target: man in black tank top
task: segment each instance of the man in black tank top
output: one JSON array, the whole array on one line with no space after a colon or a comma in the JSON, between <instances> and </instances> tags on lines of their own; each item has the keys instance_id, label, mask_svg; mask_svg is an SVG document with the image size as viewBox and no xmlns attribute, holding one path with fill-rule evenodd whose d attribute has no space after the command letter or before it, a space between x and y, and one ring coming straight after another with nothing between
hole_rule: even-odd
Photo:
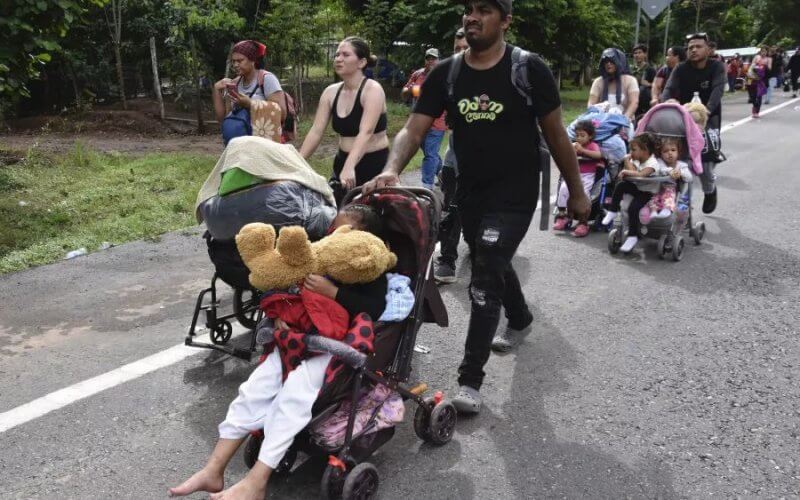
<instances>
[{"instance_id":1,"label":"man in black tank top","mask_svg":"<svg viewBox=\"0 0 800 500\"><path fill-rule=\"evenodd\" d=\"M440 62L425 80L420 97L405 127L397 134L384 172L365 186L365 191L398 183L400 173L412 157L434 120L447 110L454 136L454 147L459 169L456 196L465 241L469 244L472 273L469 290L471 312L463 360L458 371L459 394L452 400L460 412L477 413L482 403L479 391L485 375L483 369L492 349L505 351L513 347L530 329L533 319L511 260L525 236L538 200L539 171L551 165L540 165L538 121L558 167L572 193L567 206L576 218L588 217L590 204L581 184L576 156L562 123L559 94L552 73L538 56L530 55L527 68L531 87L532 107L511 83L511 46L505 43L504 34L511 22L511 0L467 0L462 24L470 47L466 52L450 98L446 82L453 58ZM509 326L496 336L501 308L505 309Z\"/></svg>"}]
</instances>

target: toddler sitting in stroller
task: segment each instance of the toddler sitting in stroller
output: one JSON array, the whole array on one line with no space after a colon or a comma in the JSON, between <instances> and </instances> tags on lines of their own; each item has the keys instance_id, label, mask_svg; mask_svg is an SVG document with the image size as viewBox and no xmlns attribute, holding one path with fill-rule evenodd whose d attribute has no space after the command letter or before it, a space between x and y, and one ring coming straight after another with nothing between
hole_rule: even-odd
<instances>
[{"instance_id":1,"label":"toddler sitting in stroller","mask_svg":"<svg viewBox=\"0 0 800 500\"><path fill-rule=\"evenodd\" d=\"M669 176L676 181L681 180L685 183L690 183L693 178L688 163L680 160L681 141L677 138L668 137L661 139L657 175ZM676 185L665 183L661 188L640 211L639 218L642 224L648 224L651 218L669 218L676 209Z\"/></svg>"},{"instance_id":2,"label":"toddler sitting in stroller","mask_svg":"<svg viewBox=\"0 0 800 500\"><path fill-rule=\"evenodd\" d=\"M312 419L312 408L325 381L327 369L333 355L325 353L306 358L283 379L284 374L279 349L275 348L239 388L239 394L229 407L226 418L219 426L220 437L205 467L177 487L168 489L170 496L183 496L199 491L212 492L211 499L233 498L264 499L269 477L291 445L294 438ZM380 318L387 307L387 277L386 273L371 283L338 286L323 276L309 275L304 282L304 288L334 300L347 311L351 319L366 312L372 318ZM224 492L224 471L231 458L249 433L264 428L265 434L257 462L246 477ZM332 225L332 229L344 225L382 237L382 220L374 209L365 205L349 205L338 214ZM280 330L290 328L283 320L275 319L275 328Z\"/></svg>"},{"instance_id":3,"label":"toddler sitting in stroller","mask_svg":"<svg viewBox=\"0 0 800 500\"><path fill-rule=\"evenodd\" d=\"M620 249L623 253L630 253L638 242L641 225L639 218L639 212L655 194L648 186L641 189L631 182L624 182L627 178L644 177L650 177L657 173L659 167L656 159L657 143L656 137L649 133L644 133L633 138L630 144L631 149L630 154L625 157L623 167L618 176L621 182L616 186L606 215L602 221L602 225L608 225L614 222L620 211L623 196L628 195L632 198L627 210L629 227L628 236ZM659 186L655 185L655 192L659 191Z\"/></svg>"},{"instance_id":4,"label":"toddler sitting in stroller","mask_svg":"<svg viewBox=\"0 0 800 500\"><path fill-rule=\"evenodd\" d=\"M603 156L599 146L594 140L595 134L595 128L592 122L588 120L583 120L575 124L574 129L576 141L572 143L579 160L579 166L583 189L587 196L591 198L591 190L595 182L598 168L604 168ZM566 206L569 193L566 183L561 181L556 204L558 211L554 222L553 229L558 231L565 230L571 222L566 213ZM576 237L586 237L589 233L588 220L579 220L577 226L572 233Z\"/></svg>"}]
</instances>

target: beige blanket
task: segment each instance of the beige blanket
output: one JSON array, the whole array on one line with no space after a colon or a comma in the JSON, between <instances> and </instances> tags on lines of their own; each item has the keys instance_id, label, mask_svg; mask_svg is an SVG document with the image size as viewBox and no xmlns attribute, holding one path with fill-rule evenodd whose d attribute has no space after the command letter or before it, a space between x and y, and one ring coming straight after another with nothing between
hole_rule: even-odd
<instances>
[{"instance_id":1,"label":"beige blanket","mask_svg":"<svg viewBox=\"0 0 800 500\"><path fill-rule=\"evenodd\" d=\"M244 136L232 139L221 155L216 165L206 180L198 194L195 209L196 215L199 206L205 201L218 194L222 173L236 167L266 181L293 181L322 194L332 206L336 206L332 191L325 178L314 171L292 144L280 144L271 140L255 136Z\"/></svg>"}]
</instances>

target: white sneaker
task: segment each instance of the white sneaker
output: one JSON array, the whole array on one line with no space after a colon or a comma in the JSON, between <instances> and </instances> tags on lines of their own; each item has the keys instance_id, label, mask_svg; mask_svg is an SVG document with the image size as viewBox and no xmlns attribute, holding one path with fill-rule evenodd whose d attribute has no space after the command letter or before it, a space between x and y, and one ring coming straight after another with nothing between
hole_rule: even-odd
<instances>
[{"instance_id":1,"label":"white sneaker","mask_svg":"<svg viewBox=\"0 0 800 500\"><path fill-rule=\"evenodd\" d=\"M630 253L639 241L638 237L633 236L629 236L620 248L620 251L624 253Z\"/></svg>"},{"instance_id":2,"label":"white sneaker","mask_svg":"<svg viewBox=\"0 0 800 500\"><path fill-rule=\"evenodd\" d=\"M608 211L604 217L601 223L603 225L608 225L614 222L615 221L618 214L618 212L616 212Z\"/></svg>"},{"instance_id":3,"label":"white sneaker","mask_svg":"<svg viewBox=\"0 0 800 500\"><path fill-rule=\"evenodd\" d=\"M657 212L652 214L650 218L668 218L672 215L672 211L668 209L664 208Z\"/></svg>"}]
</instances>

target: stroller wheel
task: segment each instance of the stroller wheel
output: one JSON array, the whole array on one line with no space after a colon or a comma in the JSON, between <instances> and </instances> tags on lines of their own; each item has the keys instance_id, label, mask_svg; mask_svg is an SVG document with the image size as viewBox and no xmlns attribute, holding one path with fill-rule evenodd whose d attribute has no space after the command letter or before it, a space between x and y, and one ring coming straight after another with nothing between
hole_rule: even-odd
<instances>
[{"instance_id":1,"label":"stroller wheel","mask_svg":"<svg viewBox=\"0 0 800 500\"><path fill-rule=\"evenodd\" d=\"M682 236L677 236L674 241L672 247L672 256L674 261L680 261L682 258L685 244L684 240Z\"/></svg>"},{"instance_id":2,"label":"stroller wheel","mask_svg":"<svg viewBox=\"0 0 800 500\"><path fill-rule=\"evenodd\" d=\"M608 249L611 254L617 254L621 246L622 240L621 233L620 235L621 230L618 228L613 228L610 232L608 236Z\"/></svg>"},{"instance_id":3,"label":"stroller wheel","mask_svg":"<svg viewBox=\"0 0 800 500\"><path fill-rule=\"evenodd\" d=\"M321 479L320 492L320 498L323 500L334 500L340 498L343 489L343 485L345 478L345 472L338 467L328 464Z\"/></svg>"},{"instance_id":4,"label":"stroller wheel","mask_svg":"<svg viewBox=\"0 0 800 500\"><path fill-rule=\"evenodd\" d=\"M662 234L659 238L657 248L658 256L661 260L665 258L666 254L669 250L667 246L667 241L668 237L667 234Z\"/></svg>"},{"instance_id":5,"label":"stroller wheel","mask_svg":"<svg viewBox=\"0 0 800 500\"><path fill-rule=\"evenodd\" d=\"M342 495L343 500L352 500L371 499L376 497L379 486L379 477L377 469L372 463L364 462L353 468L345 478Z\"/></svg>"},{"instance_id":6,"label":"stroller wheel","mask_svg":"<svg viewBox=\"0 0 800 500\"><path fill-rule=\"evenodd\" d=\"M235 288L232 301L234 313L239 323L244 327L250 330L254 329L257 323L258 307L258 300L257 293L251 290Z\"/></svg>"},{"instance_id":7,"label":"stroller wheel","mask_svg":"<svg viewBox=\"0 0 800 500\"><path fill-rule=\"evenodd\" d=\"M444 400L436 404L433 397L425 399L426 405L419 405L415 413L414 424L415 433L423 440L437 445L441 445L445 444L451 440L454 433L457 420L457 411L450 401Z\"/></svg>"},{"instance_id":8,"label":"stroller wheel","mask_svg":"<svg viewBox=\"0 0 800 500\"><path fill-rule=\"evenodd\" d=\"M210 338L212 343L218 345L223 345L227 343L230 339L232 335L232 326L230 322L224 321L225 322L218 323L210 333Z\"/></svg>"},{"instance_id":9,"label":"stroller wheel","mask_svg":"<svg viewBox=\"0 0 800 500\"><path fill-rule=\"evenodd\" d=\"M705 233L706 228L704 222L699 222L694 225L693 231L693 235L694 241L696 245L700 245Z\"/></svg>"},{"instance_id":10,"label":"stroller wheel","mask_svg":"<svg viewBox=\"0 0 800 500\"><path fill-rule=\"evenodd\" d=\"M257 460L261 445L263 441L263 431L256 434L250 434L246 440L243 452L243 457L245 465L249 468L252 468L255 464Z\"/></svg>"},{"instance_id":11,"label":"stroller wheel","mask_svg":"<svg viewBox=\"0 0 800 500\"><path fill-rule=\"evenodd\" d=\"M438 445L442 445L447 443L451 440L454 433L457 421L457 412L455 407L450 401L444 400L435 406L431 413L429 425L430 442Z\"/></svg>"}]
</instances>

